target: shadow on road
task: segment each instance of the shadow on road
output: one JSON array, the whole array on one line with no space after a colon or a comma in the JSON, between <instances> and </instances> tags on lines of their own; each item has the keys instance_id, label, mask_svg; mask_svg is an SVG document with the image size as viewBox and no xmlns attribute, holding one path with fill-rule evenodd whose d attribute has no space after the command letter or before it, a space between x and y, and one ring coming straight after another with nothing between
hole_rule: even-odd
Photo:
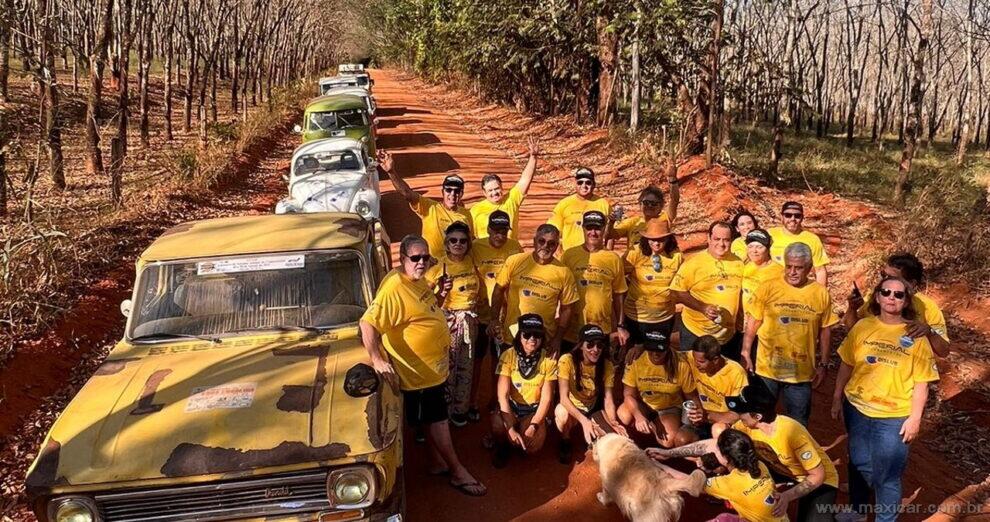
<instances>
[{"instance_id":1,"label":"shadow on road","mask_svg":"<svg viewBox=\"0 0 990 522\"><path fill-rule=\"evenodd\" d=\"M394 134L389 134L379 135L376 140L377 146L379 148L390 150L417 147L424 147L441 143L441 140L434 133L398 133Z\"/></svg>"}]
</instances>

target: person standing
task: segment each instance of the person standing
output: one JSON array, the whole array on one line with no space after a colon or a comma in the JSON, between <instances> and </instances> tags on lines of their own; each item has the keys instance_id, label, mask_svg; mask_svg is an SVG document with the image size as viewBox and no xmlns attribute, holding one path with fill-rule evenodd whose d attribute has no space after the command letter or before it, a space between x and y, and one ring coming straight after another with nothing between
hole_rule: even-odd
<instances>
[{"instance_id":1,"label":"person standing","mask_svg":"<svg viewBox=\"0 0 990 522\"><path fill-rule=\"evenodd\" d=\"M633 216L623 219L617 214L618 208L614 208L610 217L614 222L609 234L609 240L623 238L627 239L627 251L635 249L640 241L642 231L646 229L649 222L656 220L666 221L669 228L676 218L679 201L679 185L676 175L667 178L670 184L669 197L665 202L664 194L660 188L653 185L648 186L641 191L638 200L641 206L641 216Z\"/></svg>"},{"instance_id":2,"label":"person standing","mask_svg":"<svg viewBox=\"0 0 990 522\"><path fill-rule=\"evenodd\" d=\"M737 334L737 316L739 312L743 266L743 262L729 251L732 231L731 226L722 220L710 225L708 232L708 249L688 258L679 268L673 279L670 288L678 302L684 306L681 315L679 350L688 351L697 338L704 335L712 335L722 345L722 355L734 360L739 360L741 334Z\"/></svg>"},{"instance_id":3,"label":"person standing","mask_svg":"<svg viewBox=\"0 0 990 522\"><path fill-rule=\"evenodd\" d=\"M831 412L833 419L843 419L849 438L849 501L860 515L873 493L878 507L876 521L883 522L896 520L902 496L901 478L907 464L910 445L918 436L931 382L937 381L939 376L931 346L926 337L915 338L908 335L909 321L915 320L916 312L912 306L912 286L900 277L886 277L875 287L870 305L871 315L857 321L838 350L842 362L836 379Z\"/></svg>"},{"instance_id":4,"label":"person standing","mask_svg":"<svg viewBox=\"0 0 990 522\"><path fill-rule=\"evenodd\" d=\"M638 243L625 254L624 267L628 282L628 292L623 304L624 316L624 323L629 332L631 343L642 344L646 332L653 331L659 332L669 341L673 330L675 309L675 303L670 287L674 275L683 262L683 256L678 250L677 243L668 221L661 219L651 219L642 232Z\"/></svg>"},{"instance_id":5,"label":"person standing","mask_svg":"<svg viewBox=\"0 0 990 522\"><path fill-rule=\"evenodd\" d=\"M730 247L730 251L739 258L748 263L747 258L747 243L746 239L749 232L760 227L757 219L753 214L746 210L742 210L733 217L730 223L737 235L733 240Z\"/></svg>"},{"instance_id":6,"label":"person standing","mask_svg":"<svg viewBox=\"0 0 990 522\"><path fill-rule=\"evenodd\" d=\"M521 245L514 239L509 238L511 223L509 214L501 210L496 210L489 214L486 237L477 239L472 244L470 254L484 285L482 297L479 302L479 319L477 348L475 354L471 393L471 406L468 411L468 420L475 422L480 421L480 412L477 406L478 389L481 378L481 368L487 353L491 351L495 364L505 347L497 344L488 333L488 327L492 320L491 304L497 277L507 258L522 251ZM494 397L497 382L492 382L492 397Z\"/></svg>"},{"instance_id":7,"label":"person standing","mask_svg":"<svg viewBox=\"0 0 990 522\"><path fill-rule=\"evenodd\" d=\"M840 320L833 310L828 289L808 277L812 269L812 251L806 244L798 242L790 244L785 251L784 278L766 281L757 289L748 308L750 317L743 341L742 356L744 366L761 378L774 397L782 395L786 415L807 426L811 408L812 388L817 388L824 382L831 349L831 327ZM758 335L758 355L755 364L751 356L752 348Z\"/></svg>"},{"instance_id":8,"label":"person standing","mask_svg":"<svg viewBox=\"0 0 990 522\"><path fill-rule=\"evenodd\" d=\"M482 179L482 187L484 199L472 205L469 210L474 230L479 238L484 238L488 235L487 230L490 214L496 211L503 211L509 216L510 222L509 237L514 240L518 240L517 229L519 218L519 209L528 192L537 167L537 160L539 153L539 147L535 139L529 137L528 142L529 160L516 184L507 193L503 193L502 180L497 174L487 174Z\"/></svg>"},{"instance_id":9,"label":"person standing","mask_svg":"<svg viewBox=\"0 0 990 522\"><path fill-rule=\"evenodd\" d=\"M815 275L815 279L823 286L827 286L827 265L830 261L819 236L803 228L804 211L802 204L794 201L788 201L783 204L781 211L783 226L771 227L768 231L773 241L771 247L771 257L779 264L784 265L784 250L791 244L797 242L803 242L811 249Z\"/></svg>"},{"instance_id":10,"label":"person standing","mask_svg":"<svg viewBox=\"0 0 990 522\"><path fill-rule=\"evenodd\" d=\"M756 228L750 231L744 238L745 258L746 262L743 270L742 287L742 305L744 313L748 310L749 303L759 286L768 281L783 278L784 267L774 261L769 254L772 243L772 238L765 230Z\"/></svg>"},{"instance_id":11,"label":"person standing","mask_svg":"<svg viewBox=\"0 0 990 522\"><path fill-rule=\"evenodd\" d=\"M462 203L464 191L464 181L459 175L450 175L445 177L442 183L442 200L439 202L431 198L423 196L412 189L396 171L392 155L383 150L378 152L379 160L379 165L387 174L397 192L401 194L416 214L422 218L422 237L426 239L431 252L444 252L444 232L453 222L462 222L468 225L473 235L472 222L471 216Z\"/></svg>"},{"instance_id":12,"label":"person standing","mask_svg":"<svg viewBox=\"0 0 990 522\"><path fill-rule=\"evenodd\" d=\"M450 333L443 313L437 302L437 297L427 284L425 277L431 258L428 244L422 237L411 235L402 239L399 249L399 266L384 278L373 301L359 321L361 338L376 372L399 387L402 392L406 420L413 426L426 425L433 473L446 472L450 474L450 485L467 495L482 496L487 493L486 487L474 478L460 461L452 444L448 421L448 407L444 389L449 372Z\"/></svg>"},{"instance_id":13,"label":"person standing","mask_svg":"<svg viewBox=\"0 0 990 522\"><path fill-rule=\"evenodd\" d=\"M909 323L909 335L914 338L925 337L930 343L935 354L940 357L946 357L950 350L949 339L945 317L935 300L919 291L925 280L924 267L920 260L913 254L902 252L889 256L881 270L881 277L901 277L911 285L914 292L912 306L917 313L917 318ZM847 309L842 321L850 329L857 320L870 314L869 305L873 296L868 296L868 300L864 300L855 290L850 296Z\"/></svg>"},{"instance_id":14,"label":"person standing","mask_svg":"<svg viewBox=\"0 0 990 522\"><path fill-rule=\"evenodd\" d=\"M475 346L478 333L477 309L480 293L479 275L474 262L470 255L470 231L468 225L456 221L445 230L446 252L426 274L427 282L437 290L451 335L450 358L450 371L447 383L447 391L450 399L449 420L454 426L461 427L467 423L472 385Z\"/></svg>"},{"instance_id":15,"label":"person standing","mask_svg":"<svg viewBox=\"0 0 990 522\"><path fill-rule=\"evenodd\" d=\"M606 226L606 215L597 211L587 211L582 217L582 226L585 240L583 245L567 249L560 260L572 273L577 285L579 300L576 305L576 315L564 337L563 353L569 353L578 342L578 332L581 326L588 324L603 325L611 332L616 332L620 345L625 345L629 338L629 332L623 322L623 302L627 289L627 285L622 260L615 252L605 249L604 233Z\"/></svg>"},{"instance_id":16,"label":"person standing","mask_svg":"<svg viewBox=\"0 0 990 522\"><path fill-rule=\"evenodd\" d=\"M489 325L489 334L497 339L513 339L507 326L516 322L521 315L534 312L542 317L548 337L547 351L555 355L559 353L563 335L569 325L574 305L580 300L573 275L569 269L554 256L560 244L560 233L553 225L545 224L537 228L534 238L534 249L532 253L521 253L508 257L496 278L496 285L492 293L492 319Z\"/></svg>"},{"instance_id":17,"label":"person standing","mask_svg":"<svg viewBox=\"0 0 990 522\"><path fill-rule=\"evenodd\" d=\"M582 226L582 220L584 213L590 210L596 210L605 215L610 215L611 207L608 200L594 194L596 183L595 174L590 168L580 167L575 172L576 193L562 199L554 208L548 223L555 226L560 232L563 251L581 245L585 241Z\"/></svg>"}]
</instances>

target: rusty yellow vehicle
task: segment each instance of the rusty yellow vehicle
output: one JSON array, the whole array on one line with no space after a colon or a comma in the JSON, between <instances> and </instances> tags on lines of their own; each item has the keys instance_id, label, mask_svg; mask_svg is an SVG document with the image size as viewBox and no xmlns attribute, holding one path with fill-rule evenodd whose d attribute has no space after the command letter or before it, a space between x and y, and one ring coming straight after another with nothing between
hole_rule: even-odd
<instances>
[{"instance_id":1,"label":"rusty yellow vehicle","mask_svg":"<svg viewBox=\"0 0 990 522\"><path fill-rule=\"evenodd\" d=\"M390 266L389 241L380 224L347 212L234 217L192 222L169 229L139 257L133 298L121 304L127 320L124 337L53 425L25 482L37 517L44 522L81 522L250 520L337 521L360 520L401 521L404 507L399 392L375 374L359 338L358 321Z\"/></svg>"}]
</instances>

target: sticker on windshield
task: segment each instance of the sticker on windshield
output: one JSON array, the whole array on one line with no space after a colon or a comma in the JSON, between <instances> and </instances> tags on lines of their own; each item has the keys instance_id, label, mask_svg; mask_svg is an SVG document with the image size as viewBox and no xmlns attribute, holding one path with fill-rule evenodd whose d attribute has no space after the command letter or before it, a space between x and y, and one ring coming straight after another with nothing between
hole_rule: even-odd
<instances>
[{"instance_id":1,"label":"sticker on windshield","mask_svg":"<svg viewBox=\"0 0 990 522\"><path fill-rule=\"evenodd\" d=\"M232 383L213 387L198 387L193 389L193 393L189 398L185 409L185 413L221 409L233 409L250 407L253 401L257 383Z\"/></svg>"},{"instance_id":2,"label":"sticker on windshield","mask_svg":"<svg viewBox=\"0 0 990 522\"><path fill-rule=\"evenodd\" d=\"M197 262L197 275L207 275L259 271L303 268L305 264L305 257L303 254L285 255L229 259Z\"/></svg>"},{"instance_id":3,"label":"sticker on windshield","mask_svg":"<svg viewBox=\"0 0 990 522\"><path fill-rule=\"evenodd\" d=\"M336 131L332 131L331 134L332 137L342 137L346 135L346 132L342 130L338 130Z\"/></svg>"}]
</instances>

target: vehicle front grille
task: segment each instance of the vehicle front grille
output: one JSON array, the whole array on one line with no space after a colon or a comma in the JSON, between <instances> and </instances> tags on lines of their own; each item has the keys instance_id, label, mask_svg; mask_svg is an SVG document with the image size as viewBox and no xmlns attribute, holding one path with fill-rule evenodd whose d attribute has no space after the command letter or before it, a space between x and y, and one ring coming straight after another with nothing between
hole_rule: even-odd
<instances>
[{"instance_id":1,"label":"vehicle front grille","mask_svg":"<svg viewBox=\"0 0 990 522\"><path fill-rule=\"evenodd\" d=\"M326 491L327 471L291 474L199 485L127 491L118 493L96 495L95 500L103 520L108 522L151 521L161 522L184 521L209 521L312 512L330 509Z\"/></svg>"}]
</instances>

